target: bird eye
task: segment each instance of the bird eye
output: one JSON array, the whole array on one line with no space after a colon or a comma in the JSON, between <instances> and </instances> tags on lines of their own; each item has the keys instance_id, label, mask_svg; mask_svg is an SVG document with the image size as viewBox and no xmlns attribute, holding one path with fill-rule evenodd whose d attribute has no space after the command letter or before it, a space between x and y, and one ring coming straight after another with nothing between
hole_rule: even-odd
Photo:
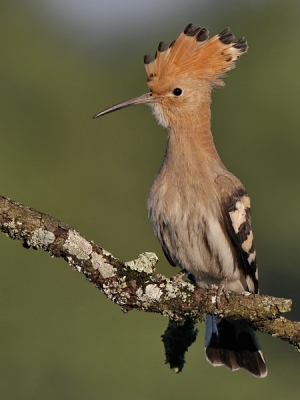
<instances>
[{"instance_id":1,"label":"bird eye","mask_svg":"<svg viewBox=\"0 0 300 400\"><path fill-rule=\"evenodd\" d=\"M176 88L173 90L173 94L176 96L180 96L182 93L182 89L178 88Z\"/></svg>"}]
</instances>

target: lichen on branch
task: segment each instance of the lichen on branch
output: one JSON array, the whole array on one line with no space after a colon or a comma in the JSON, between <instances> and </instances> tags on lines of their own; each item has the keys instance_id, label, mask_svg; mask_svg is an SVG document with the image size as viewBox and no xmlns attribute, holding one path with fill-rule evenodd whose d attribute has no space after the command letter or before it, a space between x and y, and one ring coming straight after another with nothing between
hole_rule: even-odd
<instances>
[{"instance_id":1,"label":"lichen on branch","mask_svg":"<svg viewBox=\"0 0 300 400\"><path fill-rule=\"evenodd\" d=\"M164 343L171 348L170 341L170 332L175 331L174 325L186 327L190 327L190 336L185 349L192 343L196 336L194 325L198 321L202 322L206 313L216 314L220 316L246 320L261 332L270 334L292 344L300 352L300 323L287 320L281 315L291 310L292 300L262 295L229 292L229 298L222 296L216 308L216 291L197 288L190 282L174 278L168 278L156 274L155 268L158 258L154 253L146 252L139 255L136 260L123 263L116 258L112 254L83 237L80 233L63 222L49 215L13 201L0 195L0 230L12 239L20 240L25 248L41 249L47 252L53 257L63 258L73 269L84 274L88 280L92 283L125 312L135 309L142 311L159 313L169 318L172 322L164 336ZM175 371L182 370L184 359L181 355L176 358L178 365L174 365L174 357L169 353L167 360Z\"/></svg>"}]
</instances>

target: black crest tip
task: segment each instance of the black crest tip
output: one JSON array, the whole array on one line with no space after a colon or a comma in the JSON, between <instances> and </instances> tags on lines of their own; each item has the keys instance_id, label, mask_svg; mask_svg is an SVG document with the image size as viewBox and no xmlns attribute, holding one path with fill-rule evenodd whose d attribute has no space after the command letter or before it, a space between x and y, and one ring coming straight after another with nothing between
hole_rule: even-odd
<instances>
[{"instance_id":1,"label":"black crest tip","mask_svg":"<svg viewBox=\"0 0 300 400\"><path fill-rule=\"evenodd\" d=\"M185 29L183 32L188 36L192 36L191 37L195 35L197 30L199 29L193 24L191 22Z\"/></svg>"},{"instance_id":2,"label":"black crest tip","mask_svg":"<svg viewBox=\"0 0 300 400\"><path fill-rule=\"evenodd\" d=\"M234 42L235 38L234 33L233 35L230 31L230 28L226 28L224 31L219 34L219 40L224 44L229 44Z\"/></svg>"},{"instance_id":3,"label":"black crest tip","mask_svg":"<svg viewBox=\"0 0 300 400\"><path fill-rule=\"evenodd\" d=\"M144 58L144 64L149 64L151 61L151 56L149 55L145 55Z\"/></svg>"},{"instance_id":4,"label":"black crest tip","mask_svg":"<svg viewBox=\"0 0 300 400\"><path fill-rule=\"evenodd\" d=\"M238 49L242 52L243 52L247 51L248 47L248 44L246 40L244 39L246 38L241 38L237 40L233 47L237 48Z\"/></svg>"},{"instance_id":5,"label":"black crest tip","mask_svg":"<svg viewBox=\"0 0 300 400\"><path fill-rule=\"evenodd\" d=\"M164 42L160 42L158 46L158 51L162 52L167 50L168 48L168 44L167 46Z\"/></svg>"},{"instance_id":6,"label":"black crest tip","mask_svg":"<svg viewBox=\"0 0 300 400\"><path fill-rule=\"evenodd\" d=\"M208 32L207 28L204 27L200 29L200 30L197 34L196 39L197 41L202 42L208 39L209 34L209 30Z\"/></svg>"},{"instance_id":7,"label":"black crest tip","mask_svg":"<svg viewBox=\"0 0 300 400\"><path fill-rule=\"evenodd\" d=\"M229 33L230 29L230 27L225 28L223 31L222 30L219 34L219 37L221 37L226 34Z\"/></svg>"}]
</instances>

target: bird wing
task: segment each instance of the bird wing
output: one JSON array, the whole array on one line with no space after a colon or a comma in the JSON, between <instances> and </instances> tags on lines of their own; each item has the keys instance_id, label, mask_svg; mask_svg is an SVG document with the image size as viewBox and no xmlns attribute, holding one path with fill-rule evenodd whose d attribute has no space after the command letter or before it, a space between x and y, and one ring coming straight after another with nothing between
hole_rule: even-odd
<instances>
[{"instance_id":1,"label":"bird wing","mask_svg":"<svg viewBox=\"0 0 300 400\"><path fill-rule=\"evenodd\" d=\"M239 267L243 270L245 277L248 291L254 293L258 293L258 275L252 228L251 227L251 216L250 199L245 189L239 180L231 174L227 174L218 176L215 181L220 200L222 216L220 221L223 223L225 231L228 236L233 251Z\"/></svg>"}]
</instances>

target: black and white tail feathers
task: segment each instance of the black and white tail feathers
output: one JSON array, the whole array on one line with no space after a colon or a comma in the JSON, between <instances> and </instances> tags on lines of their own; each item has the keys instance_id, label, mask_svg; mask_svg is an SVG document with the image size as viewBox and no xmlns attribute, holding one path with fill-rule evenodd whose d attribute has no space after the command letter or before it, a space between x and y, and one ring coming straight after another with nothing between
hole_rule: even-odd
<instances>
[{"instance_id":1,"label":"black and white tail feathers","mask_svg":"<svg viewBox=\"0 0 300 400\"><path fill-rule=\"evenodd\" d=\"M207 360L214 366L219 366L224 365L232 371L242 368L248 371L256 377L265 377L267 374L267 369L260 345L257 338L253 327L246 321L220 318L211 314L207 314L206 319L205 351Z\"/></svg>"}]
</instances>

